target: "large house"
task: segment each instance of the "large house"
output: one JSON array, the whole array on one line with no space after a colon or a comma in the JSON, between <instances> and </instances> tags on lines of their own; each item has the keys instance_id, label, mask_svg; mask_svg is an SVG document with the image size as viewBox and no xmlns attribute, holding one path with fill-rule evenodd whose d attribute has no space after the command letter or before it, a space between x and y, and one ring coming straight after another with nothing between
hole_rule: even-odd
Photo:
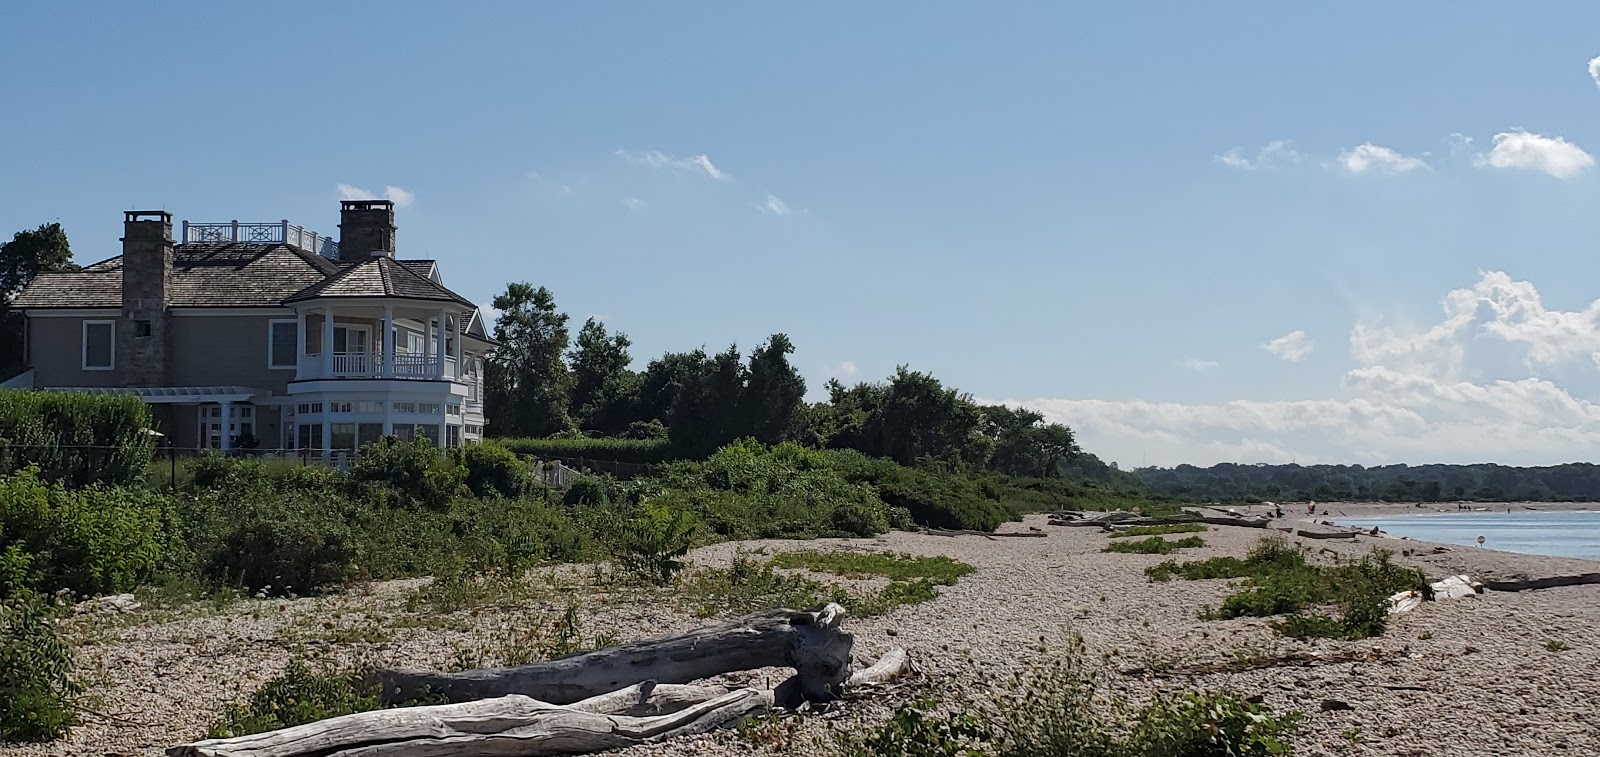
<instances>
[{"instance_id":1,"label":"large house","mask_svg":"<svg viewBox=\"0 0 1600 757\"><path fill-rule=\"evenodd\" d=\"M454 446L481 438L484 357L493 346L475 304L444 287L436 261L396 259L393 202L378 200L342 201L338 242L289 223L185 223L174 240L171 215L162 211L126 211L121 255L70 273L41 273L11 303L25 316L28 371L6 385L60 391L131 394L147 401L174 447L350 450L389 434Z\"/></svg>"}]
</instances>

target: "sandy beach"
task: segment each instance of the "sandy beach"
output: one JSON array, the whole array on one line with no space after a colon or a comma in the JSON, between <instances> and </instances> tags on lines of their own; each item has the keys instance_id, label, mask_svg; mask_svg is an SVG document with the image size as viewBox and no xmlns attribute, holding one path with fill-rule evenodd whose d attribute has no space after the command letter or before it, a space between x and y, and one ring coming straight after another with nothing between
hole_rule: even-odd
<instances>
[{"instance_id":1,"label":"sandy beach","mask_svg":"<svg viewBox=\"0 0 1600 757\"><path fill-rule=\"evenodd\" d=\"M1076 631L1094 660L1106 659L1108 683L1137 694L1154 686L1224 689L1261 697L1274 709L1307 713L1296 753L1310 755L1600 754L1600 677L1600 585L1485 594L1431 604L1395 617L1385 637L1360 641L1297 641L1278 637L1263 620L1202 621L1197 613L1230 593L1226 580L1150 584L1141 572L1163 556L1101 553L1108 537L1095 528L1052 527L1037 515L1004 530L1043 529L1048 538L998 539L895 533L872 539L748 542L707 547L691 555L696 564L724 564L740 550L834 549L948 555L978 568L931 602L903 607L884 617L850 620L859 661L900 645L909 649L924 675L905 692L979 688L1033 662L1042 639L1047 648ZM245 601L218 611L143 611L96 629L79 654L100 714L57 744L0 747L0 757L60 755L157 755L167 746L199 738L227 702L240 699L298 654L332 662L370 661L417 667L444 666L454 650L524 620L537 606L485 610L428 628L406 611L405 596L418 582L390 582L320 599ZM1433 581L1450 574L1505 577L1600 571L1600 563L1435 545L1375 536L1349 540L1302 540L1318 559L1360 555L1377 546L1393 549L1401 562L1422 567ZM781 748L750 745L730 731L627 750L629 755L780 754L799 747L827 755L833 728L865 728L884 720L899 701L885 695L821 717L803 718L795 743ZM703 623L692 611L643 596L582 606L585 634L607 633L624 640L690 628ZM1362 661L1182 676L1184 666L1292 652L1334 656L1357 652ZM1175 554L1180 560L1243 554L1264 535L1261 529L1219 526L1202 535L1208 546ZM775 683L782 670L727 677L729 683ZM549 572L577 582L584 568L561 568ZM1161 675L1126 675L1134 667L1168 672Z\"/></svg>"}]
</instances>

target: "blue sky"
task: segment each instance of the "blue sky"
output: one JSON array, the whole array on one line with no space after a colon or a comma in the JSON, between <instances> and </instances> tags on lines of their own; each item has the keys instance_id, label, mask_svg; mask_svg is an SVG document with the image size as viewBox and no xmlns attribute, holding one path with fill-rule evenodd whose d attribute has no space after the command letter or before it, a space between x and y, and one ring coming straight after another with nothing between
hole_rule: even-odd
<instances>
[{"instance_id":1,"label":"blue sky","mask_svg":"<svg viewBox=\"0 0 1600 757\"><path fill-rule=\"evenodd\" d=\"M399 252L442 259L451 288L485 303L511 279L549 286L578 323L591 313L633 336L637 364L668 350L755 344L774 330L790 333L810 383L883 377L903 362L987 399L1028 403L1077 428L1087 447L1125 465L1250 461L1552 463L1600 454L1600 327L1599 186L1591 152L1600 148L1600 91L1588 65L1600 52L1600 8L1347 3L1317 8L1261 3L1163 5L1158 15L1121 4L405 3L390 3L165 4L136 11L42 3L0 5L0 231L63 222L83 263L117 253L121 209L162 207L189 221L281 219L334 234L342 185L401 197Z\"/></svg>"}]
</instances>

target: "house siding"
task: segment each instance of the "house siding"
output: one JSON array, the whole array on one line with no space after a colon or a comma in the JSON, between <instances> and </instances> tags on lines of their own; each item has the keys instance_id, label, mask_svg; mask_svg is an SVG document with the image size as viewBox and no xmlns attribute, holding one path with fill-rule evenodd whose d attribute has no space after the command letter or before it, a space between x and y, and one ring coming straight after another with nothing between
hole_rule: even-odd
<instances>
[{"instance_id":1,"label":"house siding","mask_svg":"<svg viewBox=\"0 0 1600 757\"><path fill-rule=\"evenodd\" d=\"M84 320L118 320L120 313L108 310L106 314L89 317L30 317L27 322L28 328L27 341L30 361L35 373L34 384L39 387L121 387L124 381L120 363L108 371L86 371L82 369L83 325Z\"/></svg>"},{"instance_id":2,"label":"house siding","mask_svg":"<svg viewBox=\"0 0 1600 757\"><path fill-rule=\"evenodd\" d=\"M276 395L286 394L288 384L295 376L294 368L268 369L268 324L271 320L295 318L291 312L278 316L229 316L225 315L183 316L173 318L173 341L169 378L173 386L241 386L268 391Z\"/></svg>"}]
</instances>

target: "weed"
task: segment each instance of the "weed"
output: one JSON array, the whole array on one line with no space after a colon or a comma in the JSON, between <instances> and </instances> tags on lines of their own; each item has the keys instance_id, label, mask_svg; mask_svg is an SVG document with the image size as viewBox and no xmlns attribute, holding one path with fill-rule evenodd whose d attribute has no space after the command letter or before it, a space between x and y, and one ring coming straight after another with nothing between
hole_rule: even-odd
<instances>
[{"instance_id":1,"label":"weed","mask_svg":"<svg viewBox=\"0 0 1600 757\"><path fill-rule=\"evenodd\" d=\"M1184 533L1198 533L1208 531L1207 526L1197 523L1172 523L1144 526L1135 526L1118 530L1110 534L1108 538L1120 538L1162 535Z\"/></svg>"},{"instance_id":2,"label":"weed","mask_svg":"<svg viewBox=\"0 0 1600 757\"><path fill-rule=\"evenodd\" d=\"M59 637L54 620L55 608L39 597L30 595L0 602L0 741L45 741L64 736L79 720L74 698L82 692L82 687L72 674L74 659L72 648Z\"/></svg>"},{"instance_id":3,"label":"weed","mask_svg":"<svg viewBox=\"0 0 1600 757\"><path fill-rule=\"evenodd\" d=\"M1569 645L1559 640L1551 640L1544 646L1548 651L1556 653L1572 649Z\"/></svg>"},{"instance_id":4,"label":"weed","mask_svg":"<svg viewBox=\"0 0 1600 757\"><path fill-rule=\"evenodd\" d=\"M1181 548L1196 548L1205 546L1204 540L1199 537L1187 537L1182 539L1170 541L1157 536L1153 536L1139 541L1128 541L1112 542L1101 551L1111 553L1164 554L1169 554Z\"/></svg>"},{"instance_id":5,"label":"weed","mask_svg":"<svg viewBox=\"0 0 1600 757\"><path fill-rule=\"evenodd\" d=\"M227 738L265 732L363 711L379 709L381 704L377 685L364 682L364 676L355 672L318 673L298 660L291 662L282 674L268 681L255 691L247 702L227 704L221 720L209 729L208 738Z\"/></svg>"},{"instance_id":6,"label":"weed","mask_svg":"<svg viewBox=\"0 0 1600 757\"><path fill-rule=\"evenodd\" d=\"M889 552L871 553L829 552L806 550L780 553L773 558L773 565L782 568L801 568L817 572L825 572L849 578L880 576L895 581L908 581L916 579L927 579L939 585L952 585L961 577L973 573L973 566L943 556L921 557Z\"/></svg>"}]
</instances>

